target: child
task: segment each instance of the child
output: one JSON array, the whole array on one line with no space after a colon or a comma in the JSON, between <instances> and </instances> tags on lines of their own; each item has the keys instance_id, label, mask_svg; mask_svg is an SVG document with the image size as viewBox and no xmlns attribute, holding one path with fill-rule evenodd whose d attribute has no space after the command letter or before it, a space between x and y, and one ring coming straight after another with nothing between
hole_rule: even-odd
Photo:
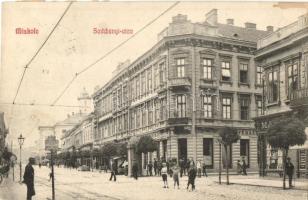
<instances>
[{"instance_id":1,"label":"child","mask_svg":"<svg viewBox=\"0 0 308 200\"><path fill-rule=\"evenodd\" d=\"M162 163L162 167L161 171L162 177L164 184L164 188L170 188L168 186L167 177L168 171L166 163Z\"/></svg>"},{"instance_id":2,"label":"child","mask_svg":"<svg viewBox=\"0 0 308 200\"><path fill-rule=\"evenodd\" d=\"M175 165L173 169L173 173L174 187L175 188L176 184L178 189L179 189L179 170L180 170L178 165Z\"/></svg>"}]
</instances>

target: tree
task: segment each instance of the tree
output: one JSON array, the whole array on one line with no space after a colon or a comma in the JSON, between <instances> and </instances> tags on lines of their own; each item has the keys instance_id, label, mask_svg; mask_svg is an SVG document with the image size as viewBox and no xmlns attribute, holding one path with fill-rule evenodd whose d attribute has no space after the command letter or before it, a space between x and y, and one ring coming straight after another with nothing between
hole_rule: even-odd
<instances>
[{"instance_id":1,"label":"tree","mask_svg":"<svg viewBox=\"0 0 308 200\"><path fill-rule=\"evenodd\" d=\"M232 127L224 127L219 131L219 135L220 137L219 141L224 147L226 157L225 155L225 157L227 181L227 185L229 185L229 160L228 147L239 140L240 137L236 129Z\"/></svg>"},{"instance_id":2,"label":"tree","mask_svg":"<svg viewBox=\"0 0 308 200\"><path fill-rule=\"evenodd\" d=\"M268 142L271 146L272 148L281 149L283 152L283 171L284 169L283 178L283 189L287 188L286 187L285 185L286 163L286 159L288 155L288 151L290 146L299 145L303 145L306 139L305 131L305 127L303 123L299 119L295 118L283 118L281 119L275 120L269 127L267 131L267 138L266 138Z\"/></svg>"},{"instance_id":3,"label":"tree","mask_svg":"<svg viewBox=\"0 0 308 200\"><path fill-rule=\"evenodd\" d=\"M152 137L148 135L143 135L145 136L141 136L136 146L136 153L138 154L152 152L156 150L157 150L157 143Z\"/></svg>"},{"instance_id":4,"label":"tree","mask_svg":"<svg viewBox=\"0 0 308 200\"><path fill-rule=\"evenodd\" d=\"M118 156L122 157L126 157L127 153L127 144L125 143L118 143L116 146L116 152Z\"/></svg>"}]
</instances>

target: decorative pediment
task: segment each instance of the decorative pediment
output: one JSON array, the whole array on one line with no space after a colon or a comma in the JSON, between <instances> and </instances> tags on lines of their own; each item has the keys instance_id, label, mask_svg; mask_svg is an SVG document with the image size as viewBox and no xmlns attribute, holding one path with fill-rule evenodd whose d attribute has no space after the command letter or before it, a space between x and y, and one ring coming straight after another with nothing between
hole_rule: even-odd
<instances>
[{"instance_id":1,"label":"decorative pediment","mask_svg":"<svg viewBox=\"0 0 308 200\"><path fill-rule=\"evenodd\" d=\"M191 51L182 48L178 48L173 50L172 50L171 54L173 55L182 54L189 54L190 52Z\"/></svg>"}]
</instances>

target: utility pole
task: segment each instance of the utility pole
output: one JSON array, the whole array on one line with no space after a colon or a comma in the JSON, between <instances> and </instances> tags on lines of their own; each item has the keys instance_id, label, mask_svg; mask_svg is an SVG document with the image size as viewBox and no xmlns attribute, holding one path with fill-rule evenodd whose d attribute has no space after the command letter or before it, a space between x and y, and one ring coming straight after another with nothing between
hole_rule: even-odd
<instances>
[{"instance_id":1,"label":"utility pole","mask_svg":"<svg viewBox=\"0 0 308 200\"><path fill-rule=\"evenodd\" d=\"M15 181L14 168L15 163L13 162L12 164L13 170L12 174L13 182ZM11 151L13 154L13 139L11 142Z\"/></svg>"},{"instance_id":2,"label":"utility pole","mask_svg":"<svg viewBox=\"0 0 308 200\"><path fill-rule=\"evenodd\" d=\"M52 200L55 200L55 190L54 175L54 160L53 155L54 157L53 153L54 153L52 149L51 152L51 172L52 186Z\"/></svg>"}]
</instances>

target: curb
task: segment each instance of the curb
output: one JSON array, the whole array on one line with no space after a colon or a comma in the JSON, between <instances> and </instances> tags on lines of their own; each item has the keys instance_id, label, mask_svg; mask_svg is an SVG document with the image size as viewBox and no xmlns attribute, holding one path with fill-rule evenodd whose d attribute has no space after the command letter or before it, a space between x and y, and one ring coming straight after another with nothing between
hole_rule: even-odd
<instances>
[{"instance_id":1,"label":"curb","mask_svg":"<svg viewBox=\"0 0 308 200\"><path fill-rule=\"evenodd\" d=\"M243 185L250 186L259 187L272 188L279 189L283 189L282 187L274 186L270 186L262 185L252 184L238 183L230 182L230 185ZM292 190L293 190L308 191L304 188L297 188L293 187ZM213 181L218 184L220 183L218 181L217 181ZM290 188L286 188L285 190L290 190ZM221 182L221 183L226 184L226 182Z\"/></svg>"}]
</instances>

